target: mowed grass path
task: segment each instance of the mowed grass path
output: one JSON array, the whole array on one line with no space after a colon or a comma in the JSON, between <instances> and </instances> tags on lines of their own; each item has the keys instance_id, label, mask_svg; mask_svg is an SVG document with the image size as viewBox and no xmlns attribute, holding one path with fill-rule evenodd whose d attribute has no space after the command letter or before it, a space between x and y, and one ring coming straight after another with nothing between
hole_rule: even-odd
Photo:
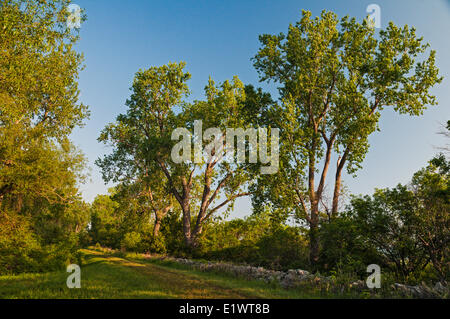
<instances>
[{"instance_id":1,"label":"mowed grass path","mask_svg":"<svg viewBox=\"0 0 450 319\"><path fill-rule=\"evenodd\" d=\"M85 264L81 268L81 289L69 289L66 285L67 278L70 274L63 271L40 274L24 274L16 276L0 276L0 298L21 298L30 299L34 298L53 299L85 299L100 298L104 299L115 298L123 299L132 298L167 298L171 299L216 298L234 298L238 299L257 298L304 298L319 297L297 291L285 290L277 286L257 281L251 281L226 275L199 272L180 265L152 260L125 259L93 250L82 250L86 258Z\"/></svg>"}]
</instances>

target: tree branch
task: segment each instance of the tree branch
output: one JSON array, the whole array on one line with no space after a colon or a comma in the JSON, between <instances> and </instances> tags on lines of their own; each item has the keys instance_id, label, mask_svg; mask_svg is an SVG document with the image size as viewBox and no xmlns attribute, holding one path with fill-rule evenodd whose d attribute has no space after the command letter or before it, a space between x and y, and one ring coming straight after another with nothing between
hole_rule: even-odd
<instances>
[{"instance_id":1,"label":"tree branch","mask_svg":"<svg viewBox=\"0 0 450 319\"><path fill-rule=\"evenodd\" d=\"M252 194L251 192L248 192L244 193L240 193L232 196L211 210L210 211L203 219L204 220L208 219L213 213L227 204L231 201L237 198L245 196L248 196Z\"/></svg>"}]
</instances>

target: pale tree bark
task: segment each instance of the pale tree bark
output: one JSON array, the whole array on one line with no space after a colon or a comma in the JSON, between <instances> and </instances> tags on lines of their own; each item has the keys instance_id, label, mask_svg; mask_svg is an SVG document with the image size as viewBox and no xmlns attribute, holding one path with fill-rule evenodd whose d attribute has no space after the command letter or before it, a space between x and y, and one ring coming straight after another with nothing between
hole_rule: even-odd
<instances>
[{"instance_id":1,"label":"pale tree bark","mask_svg":"<svg viewBox=\"0 0 450 319\"><path fill-rule=\"evenodd\" d=\"M147 195L150 201L155 217L155 219L153 231L153 237L156 238L159 234L159 228L160 230L162 220L173 207L174 206L170 203L164 206L164 205L159 204L159 205L155 202L152 189L149 185L147 188Z\"/></svg>"},{"instance_id":2,"label":"pale tree bark","mask_svg":"<svg viewBox=\"0 0 450 319\"><path fill-rule=\"evenodd\" d=\"M181 177L182 192L180 193L176 188L172 177L170 173L163 162L159 160L159 164L168 180L171 190L181 207L183 215L183 230L185 243L189 248L194 249L198 246L198 239L203 230L204 223L218 210L237 198L249 195L251 194L249 192L233 194L215 207L209 208L232 175L231 171L220 181L214 191L212 191L212 178L213 170L219 159L207 163L204 173L204 178L203 191L199 210L197 216L195 225L193 229L191 223L191 195L195 167L191 170L189 178Z\"/></svg>"},{"instance_id":3,"label":"pale tree bark","mask_svg":"<svg viewBox=\"0 0 450 319\"><path fill-rule=\"evenodd\" d=\"M339 203L339 199L341 190L342 176L342 171L345 165L350 149L348 146L341 158L340 156L337 162L337 168L335 178L335 182L333 195L332 206L331 218L336 218L338 215Z\"/></svg>"},{"instance_id":4,"label":"pale tree bark","mask_svg":"<svg viewBox=\"0 0 450 319\"><path fill-rule=\"evenodd\" d=\"M171 205L170 205L161 210L153 212L155 213L155 221L153 231L153 236L154 238L158 237L160 228L161 227L161 223L163 219L167 214L173 206Z\"/></svg>"}]
</instances>

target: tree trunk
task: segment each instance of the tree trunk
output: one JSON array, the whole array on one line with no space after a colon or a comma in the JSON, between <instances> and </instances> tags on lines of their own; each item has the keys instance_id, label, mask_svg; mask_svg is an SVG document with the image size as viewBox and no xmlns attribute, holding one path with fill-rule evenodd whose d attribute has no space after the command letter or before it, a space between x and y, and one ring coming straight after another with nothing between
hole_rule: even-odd
<instances>
[{"instance_id":1,"label":"tree trunk","mask_svg":"<svg viewBox=\"0 0 450 319\"><path fill-rule=\"evenodd\" d=\"M336 173L334 190L333 197L332 205L332 209L331 218L336 218L338 214L338 209L340 192L341 184L341 172L339 169Z\"/></svg>"},{"instance_id":2,"label":"tree trunk","mask_svg":"<svg viewBox=\"0 0 450 319\"><path fill-rule=\"evenodd\" d=\"M194 247L197 246L197 243L199 235L201 235L203 228L201 223L199 224L197 224L192 234L193 245Z\"/></svg>"},{"instance_id":3,"label":"tree trunk","mask_svg":"<svg viewBox=\"0 0 450 319\"><path fill-rule=\"evenodd\" d=\"M13 184L7 184L1 187L0 188L0 208L3 201L5 195L6 195L13 190Z\"/></svg>"},{"instance_id":4,"label":"tree trunk","mask_svg":"<svg viewBox=\"0 0 450 319\"><path fill-rule=\"evenodd\" d=\"M153 230L153 237L156 238L158 237L161 224L161 220L159 216L156 213L155 216L156 214L155 218L155 222Z\"/></svg>"},{"instance_id":5,"label":"tree trunk","mask_svg":"<svg viewBox=\"0 0 450 319\"><path fill-rule=\"evenodd\" d=\"M155 216L155 222L153 232L154 239L155 238L158 236L162 220L167 214L173 206L172 204L165 207L165 208L159 211L155 209L154 208Z\"/></svg>"},{"instance_id":6,"label":"tree trunk","mask_svg":"<svg viewBox=\"0 0 450 319\"><path fill-rule=\"evenodd\" d=\"M190 247L192 246L191 233L191 228L190 211L189 202L185 200L184 201L182 205L183 217L183 230L185 242L186 246Z\"/></svg>"},{"instance_id":7,"label":"tree trunk","mask_svg":"<svg viewBox=\"0 0 450 319\"><path fill-rule=\"evenodd\" d=\"M312 266L317 265L317 264L319 260L319 221L318 206L319 205L315 204L311 208L310 228L309 232L310 244L310 261Z\"/></svg>"},{"instance_id":8,"label":"tree trunk","mask_svg":"<svg viewBox=\"0 0 450 319\"><path fill-rule=\"evenodd\" d=\"M310 239L310 262L313 266L317 264L319 255L319 247L318 226L319 222L318 207L318 199L316 196L314 179L315 169L315 158L314 153L311 153L309 160L309 167L308 182L309 194L311 206L309 224L310 222L310 231L309 235ZM313 149L315 149L315 146L313 142Z\"/></svg>"},{"instance_id":9,"label":"tree trunk","mask_svg":"<svg viewBox=\"0 0 450 319\"><path fill-rule=\"evenodd\" d=\"M340 156L337 162L337 169L335 179L335 184L333 196L331 217L335 219L338 215L338 209L341 186L341 176L343 168L344 168L347 157L350 151L350 147L348 146L343 155L342 158Z\"/></svg>"}]
</instances>

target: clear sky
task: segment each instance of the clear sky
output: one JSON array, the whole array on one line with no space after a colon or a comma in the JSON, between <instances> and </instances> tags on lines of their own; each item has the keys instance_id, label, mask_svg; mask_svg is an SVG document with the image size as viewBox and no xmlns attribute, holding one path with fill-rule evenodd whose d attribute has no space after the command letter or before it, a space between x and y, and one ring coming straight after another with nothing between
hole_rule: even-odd
<instances>
[{"instance_id":1,"label":"clear sky","mask_svg":"<svg viewBox=\"0 0 450 319\"><path fill-rule=\"evenodd\" d=\"M82 187L84 198L89 202L98 194L104 194L111 185L104 185L99 170L94 164L95 159L109 151L96 140L102 128L119 114L126 111L124 103L130 94L129 90L135 73L141 68L163 65L169 62L185 61L192 78L189 83L193 98L200 99L209 76L218 82L238 76L244 83L262 87L273 93L275 88L258 83L258 76L250 60L259 48L258 35L266 33L274 34L287 31L288 25L299 20L302 9L310 9L315 17L324 9L334 11L340 17L348 15L361 20L366 16L366 7L372 3L380 5L382 28L391 20L398 25L406 24L417 27L417 31L437 52L437 65L445 78L441 85L432 91L438 96L439 106L428 109L423 116L414 118L385 110L380 122L381 132L374 133L370 138L371 148L356 179L346 175L344 181L351 193L360 194L372 193L375 188L392 187L400 182L405 183L438 152L437 147L445 143L444 138L436 134L450 117L450 36L450 0L401 0L379 1L336 0L294 1L199 0L181 1L159 0L107 0L74 0L73 2L86 10L88 20L82 24L80 32L81 38L77 48L85 54L85 68L80 77L81 101L90 106L91 117L84 127L71 134L74 141L87 155L91 169L91 181ZM234 216L243 216L252 212L249 199L240 199L235 207Z\"/></svg>"}]
</instances>

